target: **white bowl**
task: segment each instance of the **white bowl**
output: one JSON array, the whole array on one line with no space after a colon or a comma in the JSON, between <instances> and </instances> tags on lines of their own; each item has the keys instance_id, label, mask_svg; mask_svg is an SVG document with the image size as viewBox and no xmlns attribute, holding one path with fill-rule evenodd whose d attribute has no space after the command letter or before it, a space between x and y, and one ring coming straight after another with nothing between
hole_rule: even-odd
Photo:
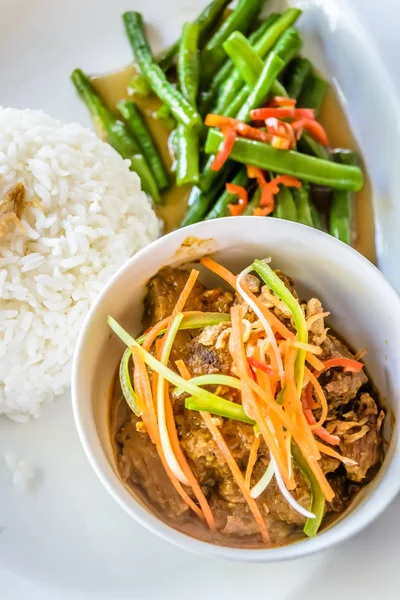
<instances>
[{"instance_id":1,"label":"white bowl","mask_svg":"<svg viewBox=\"0 0 400 600\"><path fill-rule=\"evenodd\" d=\"M128 514L157 535L186 549L211 557L253 562L267 562L303 556L326 548L353 535L379 515L400 489L400 449L397 427L393 430L384 463L377 476L360 494L346 515L315 538L303 540L291 545L274 549L239 549L219 546L194 539L170 527L152 513L119 478L112 452L107 422L110 383L124 348L105 322L109 313L134 335L141 331L142 304L146 283L162 266L182 264L212 251L220 263L237 272L252 262L254 258L272 257L272 267L281 269L294 278L297 289L302 293L315 295L332 314L329 324L355 348L369 348L365 361L369 374L397 421L400 415L400 299L378 270L362 256L344 244L321 232L295 223L270 218L242 217L203 222L169 234L144 249L127 262L110 281L91 308L81 331L74 359L72 379L73 408L78 433L91 465L108 491ZM189 236L202 241L181 247ZM201 274L206 283L213 281L213 276Z\"/></svg>"}]
</instances>

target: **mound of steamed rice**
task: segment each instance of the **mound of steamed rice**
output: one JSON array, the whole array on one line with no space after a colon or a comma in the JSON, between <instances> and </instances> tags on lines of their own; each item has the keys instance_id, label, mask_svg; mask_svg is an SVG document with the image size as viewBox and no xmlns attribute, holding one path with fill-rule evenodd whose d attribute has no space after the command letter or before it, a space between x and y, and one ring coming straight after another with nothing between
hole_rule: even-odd
<instances>
[{"instance_id":1,"label":"mound of steamed rice","mask_svg":"<svg viewBox=\"0 0 400 600\"><path fill-rule=\"evenodd\" d=\"M0 412L16 420L25 420L30 416L38 416L41 406L63 392L69 384L73 349L83 320L92 302L104 284L123 262L159 235L159 223L147 197L141 190L139 177L129 170L129 161L123 159L107 144L98 139L92 132L76 124L66 125L38 111L0 108L0 205L9 190L19 182L25 185L27 204L21 218L25 233L11 223L5 236L0 238Z\"/></svg>"}]
</instances>

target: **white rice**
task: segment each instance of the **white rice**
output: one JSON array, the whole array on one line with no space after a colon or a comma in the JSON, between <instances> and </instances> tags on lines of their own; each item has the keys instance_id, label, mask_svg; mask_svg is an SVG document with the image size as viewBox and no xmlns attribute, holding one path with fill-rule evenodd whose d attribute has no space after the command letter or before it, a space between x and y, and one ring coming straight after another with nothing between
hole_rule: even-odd
<instances>
[{"instance_id":1,"label":"white rice","mask_svg":"<svg viewBox=\"0 0 400 600\"><path fill-rule=\"evenodd\" d=\"M63 392L69 384L73 350L79 329L90 305L104 284L123 262L159 235L159 223L147 197L141 190L139 177L129 170L129 161L123 159L107 144L98 139L94 133L76 124L66 125L38 111L0 108L0 201L11 187L20 181L25 185L28 200L34 197L40 200L43 208L26 207L21 220L28 234L22 233L12 225L7 236L0 239L0 413L21 421L39 414L41 405Z\"/></svg>"}]
</instances>

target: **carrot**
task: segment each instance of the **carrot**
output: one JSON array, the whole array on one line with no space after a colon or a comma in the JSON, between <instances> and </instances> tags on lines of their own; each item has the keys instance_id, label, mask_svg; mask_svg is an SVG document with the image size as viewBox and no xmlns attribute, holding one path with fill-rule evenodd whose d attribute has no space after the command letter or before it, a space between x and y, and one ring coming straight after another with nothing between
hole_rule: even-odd
<instances>
[{"instance_id":1,"label":"carrot","mask_svg":"<svg viewBox=\"0 0 400 600\"><path fill-rule=\"evenodd\" d=\"M208 526L212 531L216 531L216 524L212 512L205 496L202 491L200 486L187 461L180 444L176 428L169 392L169 382L165 381L166 390L165 395L166 421L172 448L181 468L188 480L199 503Z\"/></svg>"},{"instance_id":2,"label":"carrot","mask_svg":"<svg viewBox=\"0 0 400 600\"><path fill-rule=\"evenodd\" d=\"M354 461L343 456L331 448L319 442L317 442L317 444L321 452L334 458L336 458L345 464L357 464L356 461Z\"/></svg>"},{"instance_id":3,"label":"carrot","mask_svg":"<svg viewBox=\"0 0 400 600\"><path fill-rule=\"evenodd\" d=\"M175 363L181 377L182 377L187 380L191 379L191 375L185 363L182 359L178 359Z\"/></svg>"},{"instance_id":4,"label":"carrot","mask_svg":"<svg viewBox=\"0 0 400 600\"><path fill-rule=\"evenodd\" d=\"M236 290L236 281L237 277L230 272L226 268L219 264L209 257L206 256L201 258L200 263L211 271L218 275L228 283Z\"/></svg>"},{"instance_id":5,"label":"carrot","mask_svg":"<svg viewBox=\"0 0 400 600\"><path fill-rule=\"evenodd\" d=\"M333 445L337 445L340 443L340 439L338 436L330 434L324 427L320 426L313 429L313 433L321 439L327 443ZM304 408L303 411L306 418L310 426L316 424L316 420L311 410L312 409Z\"/></svg>"},{"instance_id":6,"label":"carrot","mask_svg":"<svg viewBox=\"0 0 400 600\"><path fill-rule=\"evenodd\" d=\"M294 335L266 306L261 303L258 299L248 288L244 282L242 282L242 286L250 297L258 306L272 327L285 339L293 338ZM200 263L211 271L218 275L228 283L236 290L236 281L237 277L224 267L209 257L203 257L200 261Z\"/></svg>"},{"instance_id":7,"label":"carrot","mask_svg":"<svg viewBox=\"0 0 400 600\"><path fill-rule=\"evenodd\" d=\"M245 485L248 491L251 485L251 478L254 467L258 457L258 450L260 443L260 438L255 435L251 447L248 462L245 475Z\"/></svg>"},{"instance_id":8,"label":"carrot","mask_svg":"<svg viewBox=\"0 0 400 600\"><path fill-rule=\"evenodd\" d=\"M316 356L312 354L307 352L306 355L306 361L312 366L313 366L316 371L322 371L324 366L323 362L316 358Z\"/></svg>"},{"instance_id":9,"label":"carrot","mask_svg":"<svg viewBox=\"0 0 400 600\"><path fill-rule=\"evenodd\" d=\"M245 484L244 478L220 431L214 423L212 418L209 413L201 412L202 417L214 440L218 448L229 467L233 476L251 511L258 525L264 543L269 543L269 536L267 528L256 501L252 498Z\"/></svg>"},{"instance_id":10,"label":"carrot","mask_svg":"<svg viewBox=\"0 0 400 600\"><path fill-rule=\"evenodd\" d=\"M309 353L312 354L322 354L322 350L321 347L316 345L302 342L295 340L290 340L289 344L293 347L304 350Z\"/></svg>"},{"instance_id":11,"label":"carrot","mask_svg":"<svg viewBox=\"0 0 400 600\"><path fill-rule=\"evenodd\" d=\"M241 310L241 306L235 306L231 309L233 352L233 357L236 365L239 371L243 386L242 389L247 389L247 399L251 407L252 418L254 418L269 449L277 462L283 478L288 485L290 485L289 481L287 465L284 459L283 451L278 445L265 421L265 419L254 395L249 389L249 382L256 385L262 392L263 390L254 381L249 374L249 367L247 360L243 339ZM264 391L264 395L267 399L268 408L276 404L274 398Z\"/></svg>"},{"instance_id":12,"label":"carrot","mask_svg":"<svg viewBox=\"0 0 400 600\"><path fill-rule=\"evenodd\" d=\"M140 390L145 400L146 410L148 414L145 424L147 430L153 442L156 446L158 454L165 470L175 489L182 499L201 520L204 520L204 514L188 495L183 488L178 480L172 472L166 461L161 447L154 406L147 370L142 358L140 352L136 347L131 347L135 368L135 375L138 385L138 391ZM150 435L151 431L154 439Z\"/></svg>"},{"instance_id":13,"label":"carrot","mask_svg":"<svg viewBox=\"0 0 400 600\"><path fill-rule=\"evenodd\" d=\"M132 346L131 351L134 364L134 384L145 406L145 410L143 414L145 425L151 440L155 444L157 444L158 436L158 431L157 420L154 408L153 398L152 394L147 370L139 350L135 347Z\"/></svg>"},{"instance_id":14,"label":"carrot","mask_svg":"<svg viewBox=\"0 0 400 600\"><path fill-rule=\"evenodd\" d=\"M310 428L315 429L321 426L326 420L328 413L328 406L326 398L322 388L317 379L311 371L305 366L305 373L309 379L317 394L321 407L321 416L318 422Z\"/></svg>"}]
</instances>

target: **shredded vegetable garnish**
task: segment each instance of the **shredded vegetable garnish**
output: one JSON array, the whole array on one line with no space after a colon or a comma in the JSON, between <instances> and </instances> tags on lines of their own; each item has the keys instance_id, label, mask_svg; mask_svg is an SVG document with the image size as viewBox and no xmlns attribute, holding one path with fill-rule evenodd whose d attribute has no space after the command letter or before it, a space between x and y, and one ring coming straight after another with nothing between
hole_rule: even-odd
<instances>
[{"instance_id":1,"label":"shredded vegetable garnish","mask_svg":"<svg viewBox=\"0 0 400 600\"><path fill-rule=\"evenodd\" d=\"M342 357L318 360L322 347L308 342L308 331L315 322L329 314L321 312L306 319L302 307L280 277L263 261L257 260L237 276L208 257L203 257L200 262L231 285L243 300L232 306L229 314L192 312L183 313L184 306L194 286L199 272L192 271L169 317L161 321L135 341L114 319L108 317L109 325L128 347L121 360L120 375L122 389L128 405L143 421L143 430L147 432L155 446L169 478L182 499L212 530L216 528L214 517L203 491L184 453L178 433L172 403L179 395L186 394L185 408L200 413L221 455L226 462L257 524L264 543L269 539L268 531L256 499L262 495L274 477L281 494L293 509L307 519L303 532L308 536L315 536L322 522L326 501L330 502L335 495L321 467L321 454L325 454L349 467L357 467L356 461L339 453L332 447L340 445L340 438L323 427L328 417L328 400L318 379L322 372L337 367L356 374L365 366L359 361ZM169 364L175 338L180 329L198 329L229 322L229 327L218 328L215 344L216 351L229 351L232 358L231 373L209 373L193 377L183 359L179 358L171 368ZM254 433L246 465L240 471L230 441L225 440L219 428L224 423L221 418L240 422L253 426ZM310 487L311 506L304 506L295 498L298 476L297 466ZM264 302L268 294L282 304L275 304L296 329L291 331ZM267 450L269 463L260 479L251 487L256 472ZM261 185L268 185L261 171L249 168L249 175L255 177ZM266 284L259 296L253 292L261 287L252 270ZM128 366L131 354L134 362L133 386ZM181 485L191 487L195 502ZM229 390L235 390L231 400L220 396L229 394ZM152 371L152 388L149 379L148 368ZM284 113L277 99L279 114ZM208 347L207 331L203 343ZM317 408L318 421L313 415ZM170 383L174 387L170 396Z\"/></svg>"},{"instance_id":2,"label":"shredded vegetable garnish","mask_svg":"<svg viewBox=\"0 0 400 600\"><path fill-rule=\"evenodd\" d=\"M257 304L257 302L250 297L248 293L244 289L241 282L244 276L250 273L253 269L252 266L243 270L237 278L236 283L236 287L239 293L242 297L249 305L255 313L264 327L267 337L275 356L278 368L279 374L282 380L284 379L284 373L282 359L277 345L275 336L273 332L270 324Z\"/></svg>"},{"instance_id":3,"label":"shredded vegetable garnish","mask_svg":"<svg viewBox=\"0 0 400 600\"><path fill-rule=\"evenodd\" d=\"M225 386L241 390L241 383L240 379L228 375L218 374L208 374L195 377L190 379L191 383L198 386L213 385L218 385ZM177 388L173 391L176 395L180 395L186 391L181 388Z\"/></svg>"},{"instance_id":4,"label":"shredded vegetable garnish","mask_svg":"<svg viewBox=\"0 0 400 600\"><path fill-rule=\"evenodd\" d=\"M173 451L167 428L165 401L165 378L159 373L157 388L157 413L161 446L166 460L171 470L179 481L185 485L189 485L188 479L184 473ZM162 350L161 361L162 365L167 365L174 340L183 316L181 313L178 313L172 322L171 327L166 337L164 346Z\"/></svg>"},{"instance_id":5,"label":"shredded vegetable garnish","mask_svg":"<svg viewBox=\"0 0 400 600\"><path fill-rule=\"evenodd\" d=\"M130 348L127 348L124 353L120 364L119 375L121 387L124 397L128 405L131 409L137 416L141 416L143 412L143 408L133 388L129 371L129 361L131 356L131 352Z\"/></svg>"},{"instance_id":6,"label":"shredded vegetable garnish","mask_svg":"<svg viewBox=\"0 0 400 600\"><path fill-rule=\"evenodd\" d=\"M297 330L298 340L303 343L308 343L308 331L305 319L304 314L299 304L290 291L276 274L267 264L260 260L255 260L253 264L254 269L262 279L272 290L288 307L293 316L293 319ZM304 373L305 351L299 350L296 362L296 382L299 395L301 394L302 384Z\"/></svg>"}]
</instances>

